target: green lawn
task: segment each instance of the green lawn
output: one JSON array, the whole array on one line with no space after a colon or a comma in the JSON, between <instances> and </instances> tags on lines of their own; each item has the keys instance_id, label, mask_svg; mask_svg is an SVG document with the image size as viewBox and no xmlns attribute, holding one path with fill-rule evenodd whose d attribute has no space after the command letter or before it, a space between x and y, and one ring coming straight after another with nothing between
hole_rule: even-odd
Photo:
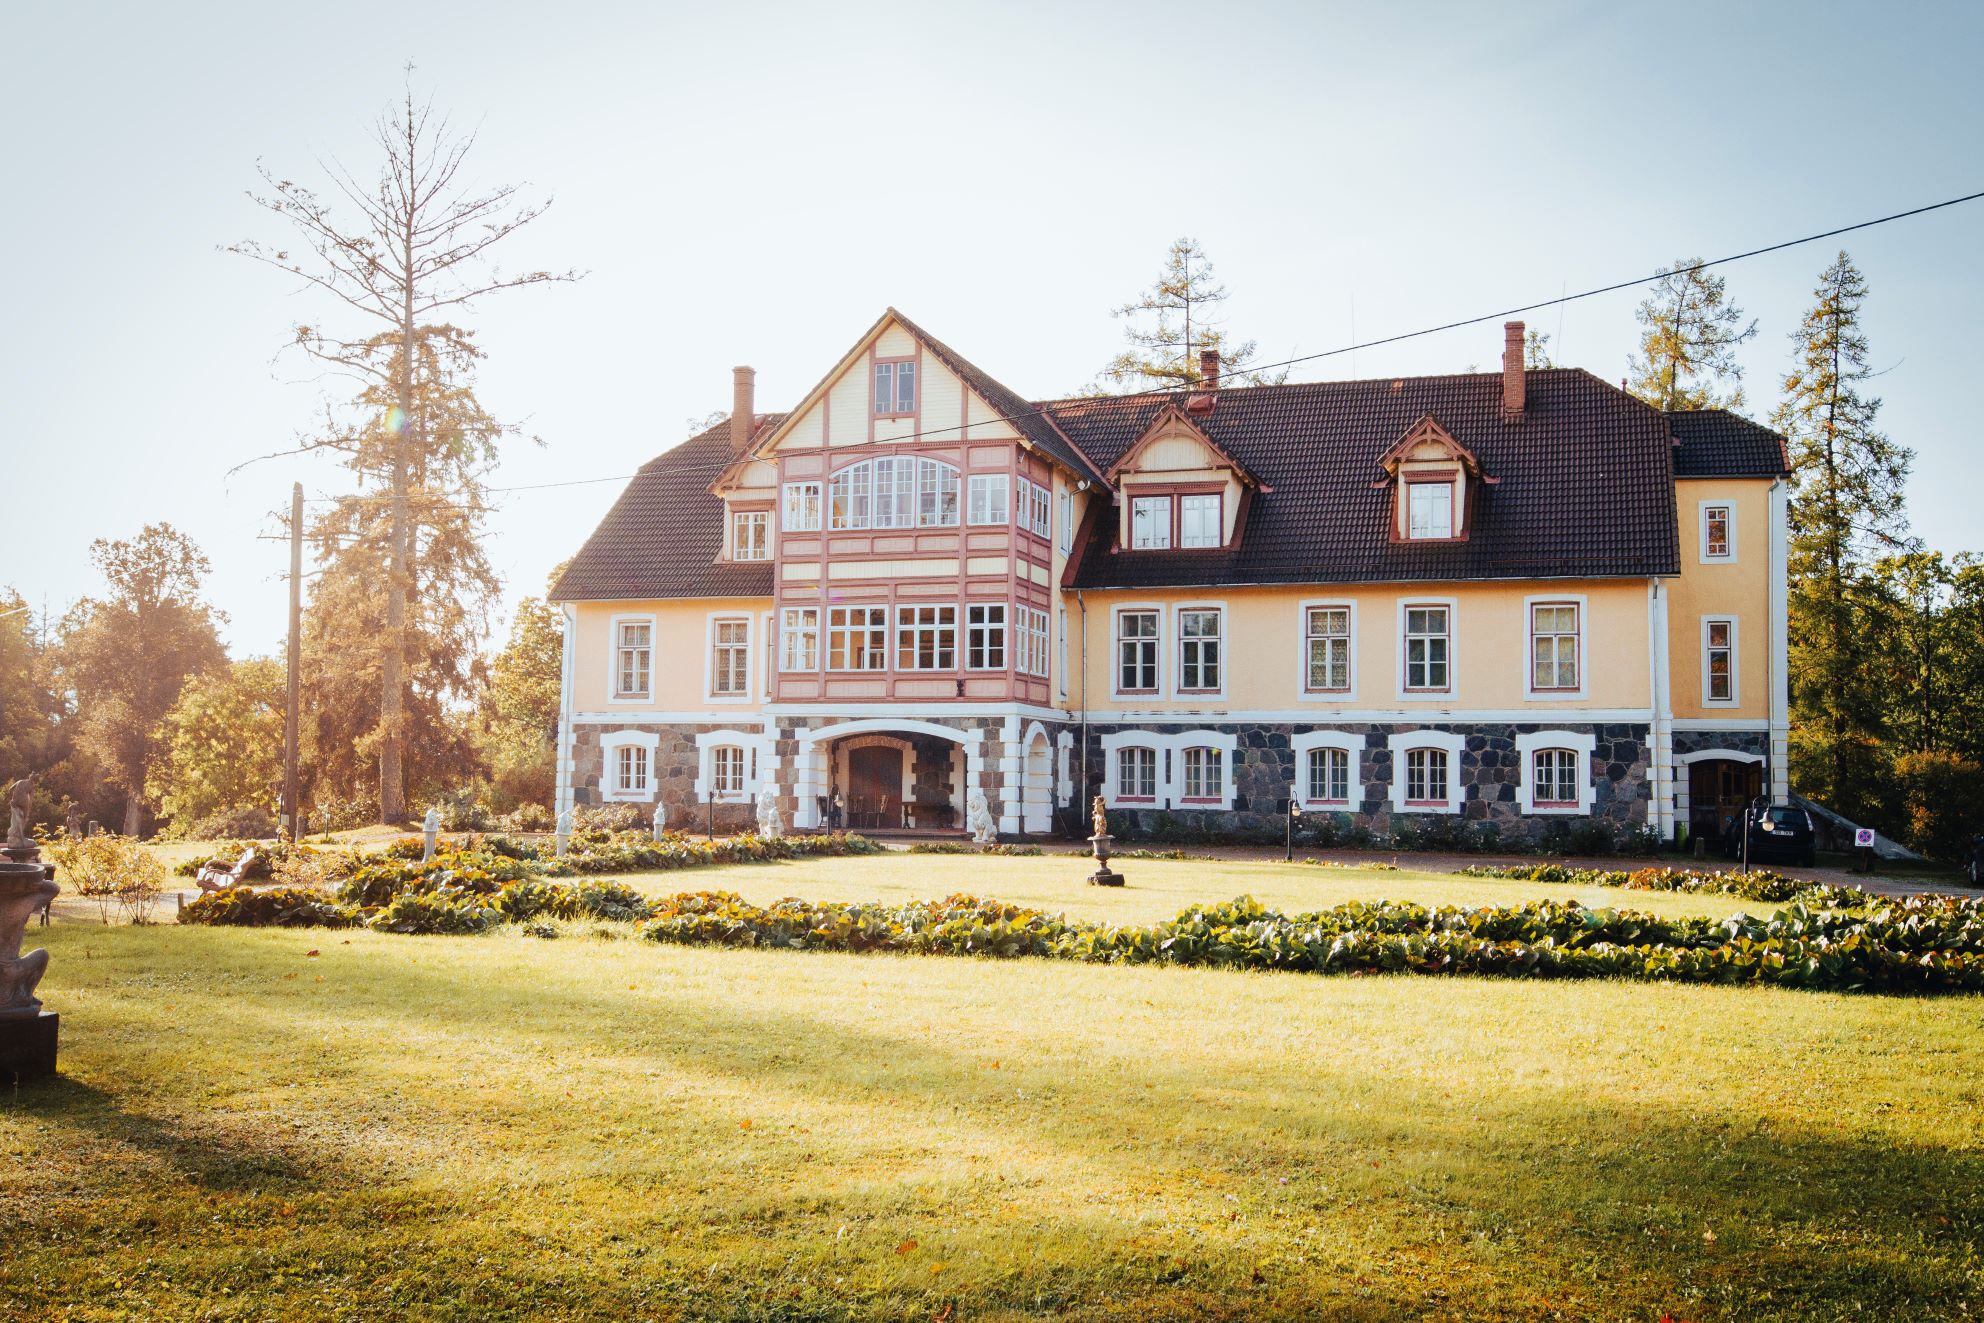
<instances>
[{"instance_id":1,"label":"green lawn","mask_svg":"<svg viewBox=\"0 0 1984 1323\"><path fill-rule=\"evenodd\" d=\"M114 1319L938 1318L1717 1319L1950 1318L1984 1312L1984 1003L1658 985L1246 974L1229 971L666 947L613 936L411 938L356 932L67 926L41 932L55 957L42 993L64 1016L64 1079L0 1098L0 1316ZM1314 906L1348 895L1502 899L1566 889L1236 865L1132 863L1132 890L1106 897L1060 879L1070 860L911 857L671 874L669 887L723 885L755 896L977 892L1150 917L1244 890L1279 904ZM1632 902L1715 908L1705 900L1631 894Z\"/></svg>"},{"instance_id":2,"label":"green lawn","mask_svg":"<svg viewBox=\"0 0 1984 1323\"><path fill-rule=\"evenodd\" d=\"M1646 911L1668 916L1771 912L1774 905L1719 896L1697 896L1468 877L1436 872L1350 870L1248 861L1175 861L1128 859L1114 862L1130 883L1119 891L1086 885L1094 862L1071 856L955 856L890 854L635 875L619 878L654 896L699 889L728 889L760 904L788 896L838 901L928 899L959 890L1102 922L1147 923L1171 918L1189 905L1251 895L1286 913L1316 910L1353 900L1391 899L1476 907L1547 898Z\"/></svg>"}]
</instances>

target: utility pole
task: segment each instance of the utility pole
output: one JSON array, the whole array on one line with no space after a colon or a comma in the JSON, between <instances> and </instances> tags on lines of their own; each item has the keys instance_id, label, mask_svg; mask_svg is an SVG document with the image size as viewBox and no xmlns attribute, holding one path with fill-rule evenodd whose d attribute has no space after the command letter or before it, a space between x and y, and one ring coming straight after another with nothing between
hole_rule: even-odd
<instances>
[{"instance_id":1,"label":"utility pole","mask_svg":"<svg viewBox=\"0 0 1984 1323\"><path fill-rule=\"evenodd\" d=\"M283 811L287 839L293 844L297 839L300 814L298 775L299 739L300 649L300 590L302 574L303 490L300 481L293 484L290 520L290 555L286 709L284 735Z\"/></svg>"}]
</instances>

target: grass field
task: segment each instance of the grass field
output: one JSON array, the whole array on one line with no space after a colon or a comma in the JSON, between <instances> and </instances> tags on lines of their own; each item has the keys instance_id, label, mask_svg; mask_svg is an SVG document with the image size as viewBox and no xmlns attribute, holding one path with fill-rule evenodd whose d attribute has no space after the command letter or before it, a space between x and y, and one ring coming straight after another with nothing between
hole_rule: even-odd
<instances>
[{"instance_id":1,"label":"grass field","mask_svg":"<svg viewBox=\"0 0 1984 1323\"><path fill-rule=\"evenodd\" d=\"M664 947L616 936L411 938L356 932L66 926L41 932L55 959L42 993L64 1016L64 1078L0 1098L0 1316L100 1319L997 1318L1942 1319L1984 1312L1984 1004L1656 985L1245 974L1225 971ZM1272 867L1132 861L1132 890L1105 898L1056 880L1069 860L908 857L671 874L648 885L728 887L754 896L1052 892L1079 914L1115 905L1141 919L1242 891L1307 908L1349 895L1506 900L1567 889ZM1630 894L1630 903L1715 909L1709 900Z\"/></svg>"}]
</instances>

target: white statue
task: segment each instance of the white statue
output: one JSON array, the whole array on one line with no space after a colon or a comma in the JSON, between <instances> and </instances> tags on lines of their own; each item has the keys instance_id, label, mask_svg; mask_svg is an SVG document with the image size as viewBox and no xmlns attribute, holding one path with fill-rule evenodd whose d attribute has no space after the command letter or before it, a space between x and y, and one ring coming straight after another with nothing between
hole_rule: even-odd
<instances>
[{"instance_id":1,"label":"white statue","mask_svg":"<svg viewBox=\"0 0 1984 1323\"><path fill-rule=\"evenodd\" d=\"M969 792L967 799L967 826L975 843L987 846L996 842L997 826L990 810L987 798L982 788L974 786Z\"/></svg>"},{"instance_id":2,"label":"white statue","mask_svg":"<svg viewBox=\"0 0 1984 1323\"><path fill-rule=\"evenodd\" d=\"M423 829L424 845L422 861L423 865L431 862L435 854L438 834L440 827L440 815L437 806L430 806L423 821Z\"/></svg>"},{"instance_id":3,"label":"white statue","mask_svg":"<svg viewBox=\"0 0 1984 1323\"><path fill-rule=\"evenodd\" d=\"M783 819L779 808L776 788L768 784L761 789L757 804L758 836L768 839L782 838L784 831Z\"/></svg>"},{"instance_id":4,"label":"white statue","mask_svg":"<svg viewBox=\"0 0 1984 1323\"><path fill-rule=\"evenodd\" d=\"M568 805L558 813L555 822L555 852L557 857L562 858L567 854L569 841L572 832L574 819L572 806Z\"/></svg>"}]
</instances>

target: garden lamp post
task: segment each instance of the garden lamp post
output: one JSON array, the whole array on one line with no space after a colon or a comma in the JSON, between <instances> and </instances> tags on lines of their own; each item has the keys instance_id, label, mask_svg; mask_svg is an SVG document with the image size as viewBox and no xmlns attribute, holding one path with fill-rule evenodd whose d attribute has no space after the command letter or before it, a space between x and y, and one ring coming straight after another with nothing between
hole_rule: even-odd
<instances>
[{"instance_id":1,"label":"garden lamp post","mask_svg":"<svg viewBox=\"0 0 1984 1323\"><path fill-rule=\"evenodd\" d=\"M1292 862L1292 849L1293 829L1300 819L1301 811L1299 802L1291 789L1291 795L1288 801L1286 820L1285 862Z\"/></svg>"}]
</instances>

